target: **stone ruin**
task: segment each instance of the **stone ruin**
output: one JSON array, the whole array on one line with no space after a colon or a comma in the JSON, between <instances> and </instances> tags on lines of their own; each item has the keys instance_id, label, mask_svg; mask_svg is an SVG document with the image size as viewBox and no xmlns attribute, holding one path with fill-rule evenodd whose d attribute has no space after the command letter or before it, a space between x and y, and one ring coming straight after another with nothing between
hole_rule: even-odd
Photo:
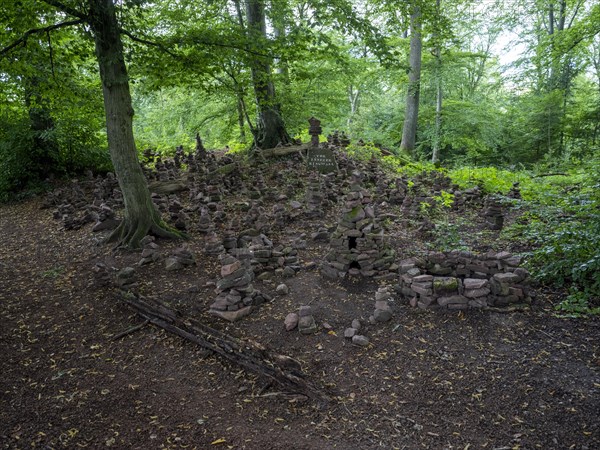
<instances>
[{"instance_id":1,"label":"stone ruin","mask_svg":"<svg viewBox=\"0 0 600 450\"><path fill-rule=\"evenodd\" d=\"M504 307L512 304L527 303L531 302L530 291L527 281L529 275L528 271L520 266L521 258L508 252L495 253L491 251L483 255L477 255L469 252L455 250L450 252L430 253L423 258L408 259L400 262L400 281L397 289L405 299L409 300L411 306L424 309L431 308L462 309L492 307Z\"/></svg>"},{"instance_id":2,"label":"stone ruin","mask_svg":"<svg viewBox=\"0 0 600 450\"><path fill-rule=\"evenodd\" d=\"M321 268L321 272L326 278L334 279L345 278L346 274L380 278L388 278L395 275L390 272L394 270L394 251L386 245L383 230L376 216L372 201L371 194L361 186L362 174L357 172L353 176L353 181L349 192L344 198L342 215L336 229L332 234L330 240L330 251L326 256Z\"/></svg>"}]
</instances>

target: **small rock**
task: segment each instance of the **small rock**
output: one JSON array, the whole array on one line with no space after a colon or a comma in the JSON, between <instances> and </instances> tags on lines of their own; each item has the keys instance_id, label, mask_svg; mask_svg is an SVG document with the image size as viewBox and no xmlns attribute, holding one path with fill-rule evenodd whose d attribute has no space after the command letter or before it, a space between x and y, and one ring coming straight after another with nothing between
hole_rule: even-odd
<instances>
[{"instance_id":1,"label":"small rock","mask_svg":"<svg viewBox=\"0 0 600 450\"><path fill-rule=\"evenodd\" d=\"M242 308L235 311L222 311L211 309L209 310L209 314L222 318L228 321L233 322L237 321L250 314L252 310L252 306L247 306Z\"/></svg>"},{"instance_id":2,"label":"small rock","mask_svg":"<svg viewBox=\"0 0 600 450\"><path fill-rule=\"evenodd\" d=\"M366 336L360 335L354 335L352 338L352 343L359 346L366 346L369 344L369 340Z\"/></svg>"},{"instance_id":3,"label":"small rock","mask_svg":"<svg viewBox=\"0 0 600 450\"><path fill-rule=\"evenodd\" d=\"M178 258L170 257L165 260L165 269L168 271L172 271L181 269L184 266L179 262Z\"/></svg>"},{"instance_id":4,"label":"small rock","mask_svg":"<svg viewBox=\"0 0 600 450\"><path fill-rule=\"evenodd\" d=\"M352 328L356 330L360 330L361 326L361 324L360 320L356 319L355 318L352 322Z\"/></svg>"},{"instance_id":5,"label":"small rock","mask_svg":"<svg viewBox=\"0 0 600 450\"><path fill-rule=\"evenodd\" d=\"M292 268L288 266L284 268L282 275L285 278L291 278L295 276L296 274L295 270Z\"/></svg>"},{"instance_id":6,"label":"small rock","mask_svg":"<svg viewBox=\"0 0 600 450\"><path fill-rule=\"evenodd\" d=\"M286 330L290 331L294 329L298 326L299 318L298 314L296 313L289 313L286 317L284 322Z\"/></svg>"},{"instance_id":7,"label":"small rock","mask_svg":"<svg viewBox=\"0 0 600 450\"><path fill-rule=\"evenodd\" d=\"M289 287L286 285L282 283L283 284L279 284L276 289L277 294L282 295L287 295L289 292Z\"/></svg>"},{"instance_id":8,"label":"small rock","mask_svg":"<svg viewBox=\"0 0 600 450\"><path fill-rule=\"evenodd\" d=\"M304 335L312 334L317 331L317 326L313 316L300 316L298 324L298 328L301 334L306 334Z\"/></svg>"},{"instance_id":9,"label":"small rock","mask_svg":"<svg viewBox=\"0 0 600 450\"><path fill-rule=\"evenodd\" d=\"M307 305L302 305L304 306L300 306L299 311L299 316L301 317L308 316L312 315L312 311L311 306Z\"/></svg>"},{"instance_id":10,"label":"small rock","mask_svg":"<svg viewBox=\"0 0 600 450\"><path fill-rule=\"evenodd\" d=\"M384 310L378 309L377 308L374 312L373 316L376 322L386 322L390 320L391 320L392 316L391 310L389 309Z\"/></svg>"},{"instance_id":11,"label":"small rock","mask_svg":"<svg viewBox=\"0 0 600 450\"><path fill-rule=\"evenodd\" d=\"M349 339L354 337L356 335L357 331L358 330L352 327L353 328L346 328L346 330L344 332L344 337Z\"/></svg>"}]
</instances>

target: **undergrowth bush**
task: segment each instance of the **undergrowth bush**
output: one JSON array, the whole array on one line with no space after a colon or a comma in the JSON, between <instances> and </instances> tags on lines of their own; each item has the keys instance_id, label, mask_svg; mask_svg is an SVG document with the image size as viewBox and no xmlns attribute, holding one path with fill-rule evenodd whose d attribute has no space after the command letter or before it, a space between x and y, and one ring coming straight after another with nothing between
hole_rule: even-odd
<instances>
[{"instance_id":1,"label":"undergrowth bush","mask_svg":"<svg viewBox=\"0 0 600 450\"><path fill-rule=\"evenodd\" d=\"M569 176L527 180L526 184L530 190L528 194L531 200L520 206L526 210L516 223L504 230L505 238L523 240L530 244L533 248L527 260L533 275L543 283L568 288L569 296L558 305L557 309L563 312L572 314L591 313L600 314L600 196L599 171L597 165L592 163L587 167Z\"/></svg>"}]
</instances>

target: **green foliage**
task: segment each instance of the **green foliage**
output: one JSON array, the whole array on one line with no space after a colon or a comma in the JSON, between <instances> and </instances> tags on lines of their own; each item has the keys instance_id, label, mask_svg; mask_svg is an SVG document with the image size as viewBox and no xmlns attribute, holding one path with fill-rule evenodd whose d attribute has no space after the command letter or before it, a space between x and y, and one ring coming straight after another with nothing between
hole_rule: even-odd
<instances>
[{"instance_id":1,"label":"green foliage","mask_svg":"<svg viewBox=\"0 0 600 450\"><path fill-rule=\"evenodd\" d=\"M440 220L434 220L434 224L435 228L431 231L432 239L428 242L428 246L433 250L440 251L463 250L470 250L463 238L464 234L464 223L460 222L451 222L446 219L442 219Z\"/></svg>"},{"instance_id":2,"label":"green foliage","mask_svg":"<svg viewBox=\"0 0 600 450\"><path fill-rule=\"evenodd\" d=\"M508 239L518 239L529 243L533 248L528 260L529 267L536 278L545 283L568 288L570 295L559 306L559 310L574 312L598 312L593 305L600 305L600 217L600 192L599 187L600 173L597 160L593 160L583 170L569 177L556 177L561 180L557 184L547 180L538 184L536 189L530 189L531 201L527 203L527 212L522 215L517 223L504 230L504 237Z\"/></svg>"},{"instance_id":3,"label":"green foliage","mask_svg":"<svg viewBox=\"0 0 600 450\"><path fill-rule=\"evenodd\" d=\"M347 154L353 158L358 160L367 161L373 158L381 159L381 153L380 149L376 147L371 143L367 143L363 145L350 144L345 150Z\"/></svg>"},{"instance_id":4,"label":"green foliage","mask_svg":"<svg viewBox=\"0 0 600 450\"><path fill-rule=\"evenodd\" d=\"M453 182L463 189L478 186L486 193L499 193L506 194L515 182L521 183L529 178L528 174L488 167L477 168L475 167L460 167L462 168L452 169L448 173Z\"/></svg>"}]
</instances>

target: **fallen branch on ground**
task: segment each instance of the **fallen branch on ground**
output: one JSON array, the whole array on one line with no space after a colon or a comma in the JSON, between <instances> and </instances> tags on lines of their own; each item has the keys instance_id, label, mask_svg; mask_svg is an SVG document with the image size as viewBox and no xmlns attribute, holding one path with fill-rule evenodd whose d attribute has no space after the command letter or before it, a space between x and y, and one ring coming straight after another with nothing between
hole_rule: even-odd
<instances>
[{"instance_id":1,"label":"fallen branch on ground","mask_svg":"<svg viewBox=\"0 0 600 450\"><path fill-rule=\"evenodd\" d=\"M202 324L191 318L182 318L178 312L170 309L157 300L140 296L128 294L122 299L143 318L155 325L218 354L235 364L239 365L261 376L265 377L290 393L301 394L309 398L323 403L329 400L328 396L319 389L304 379L305 375L302 373L300 363L292 358L272 352L257 342L240 340Z\"/></svg>"}]
</instances>

